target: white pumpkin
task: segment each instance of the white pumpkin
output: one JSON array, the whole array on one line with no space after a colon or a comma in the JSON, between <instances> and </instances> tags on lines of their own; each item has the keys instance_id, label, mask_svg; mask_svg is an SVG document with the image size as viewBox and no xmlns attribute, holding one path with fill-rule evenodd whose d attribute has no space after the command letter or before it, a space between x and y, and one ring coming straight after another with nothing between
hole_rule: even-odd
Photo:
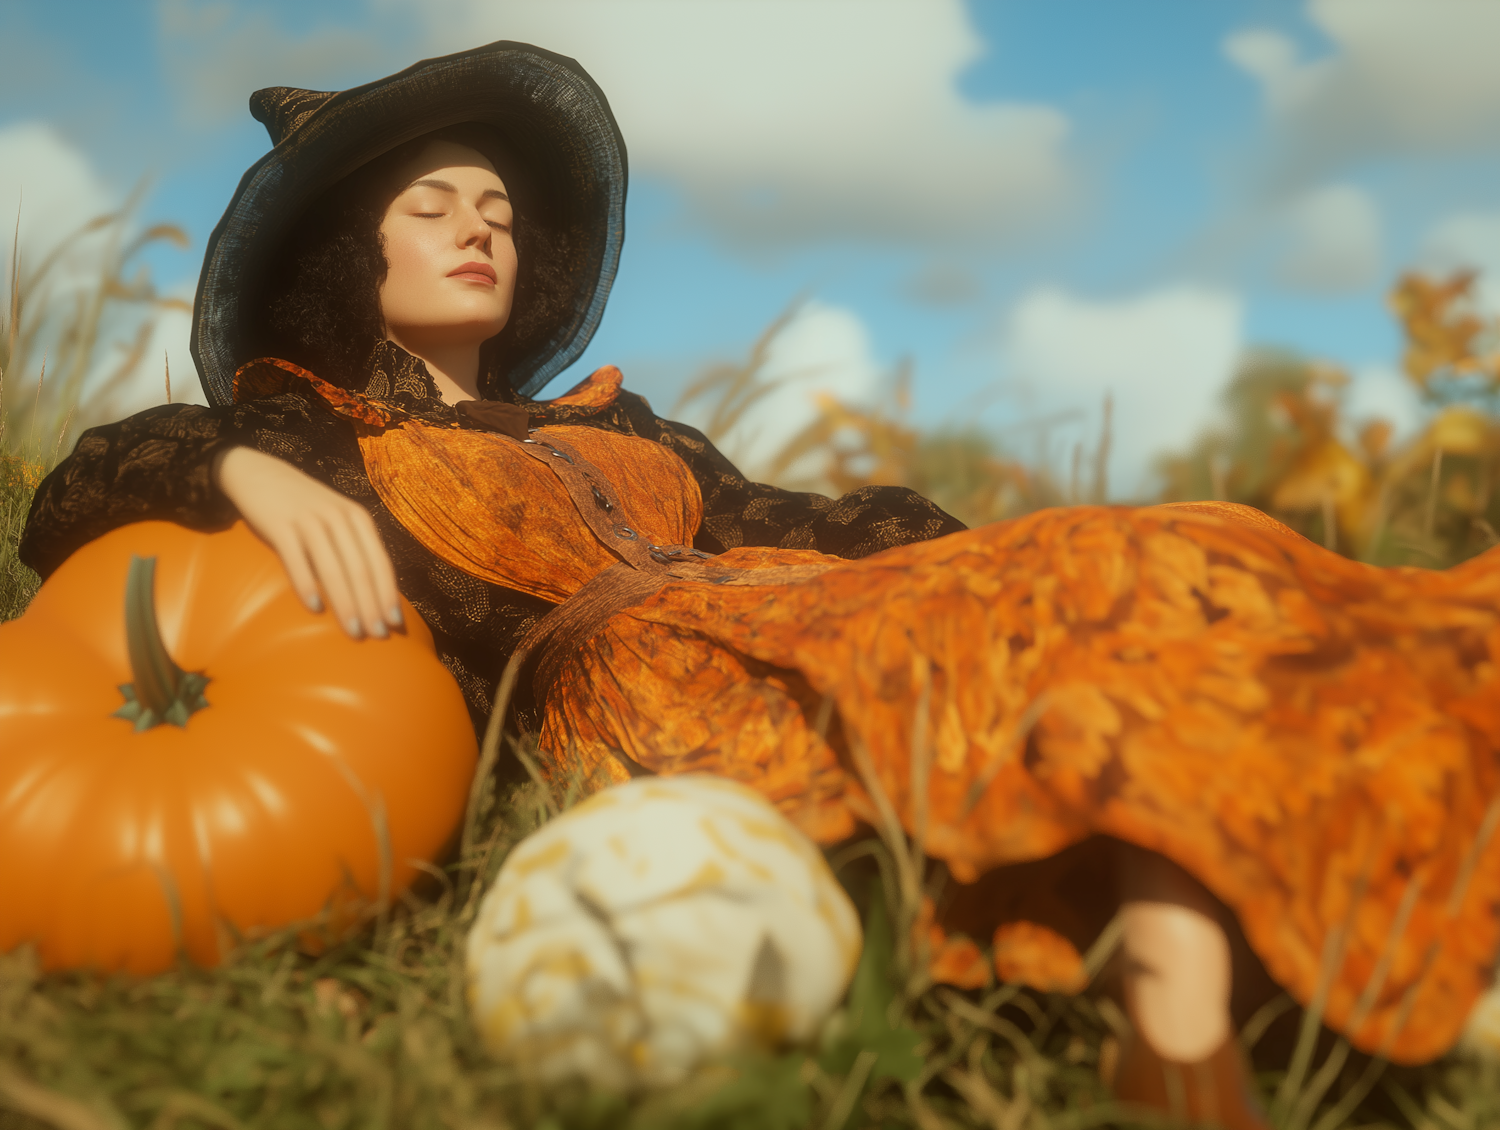
<instances>
[{"instance_id":1,"label":"white pumpkin","mask_svg":"<svg viewBox=\"0 0 1500 1130\"><path fill-rule=\"evenodd\" d=\"M513 850L481 905L467 948L468 994L472 1017L489 1049L543 1080L578 1075L615 1089L676 1083L706 1056L756 1044L809 1039L843 995L859 957L862 935L854 908L815 846L758 793L722 778L694 775L643 778L605 790L548 823Z\"/></svg>"}]
</instances>

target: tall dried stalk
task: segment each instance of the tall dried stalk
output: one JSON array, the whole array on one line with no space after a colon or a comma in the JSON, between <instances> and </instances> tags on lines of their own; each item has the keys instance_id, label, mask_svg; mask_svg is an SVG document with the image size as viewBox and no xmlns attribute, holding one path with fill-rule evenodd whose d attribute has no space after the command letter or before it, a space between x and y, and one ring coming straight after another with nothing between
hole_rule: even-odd
<instances>
[{"instance_id":1,"label":"tall dried stalk","mask_svg":"<svg viewBox=\"0 0 1500 1130\"><path fill-rule=\"evenodd\" d=\"M971 425L925 428L912 421L912 364L903 360L889 378L889 394L873 405L854 404L827 393L816 395L816 415L803 429L783 439L759 473L766 481L785 488L840 495L867 485L909 486L972 526L1067 502L1069 497L1048 469L1030 467L1004 453L997 436ZM744 362L712 365L688 386L672 410L696 418L707 437L716 444L731 440L751 409L792 382L805 380L813 391L817 374L810 371L773 377L766 372L775 338L797 317L801 302L791 305L759 335ZM1099 447L1094 457L1094 494L1103 489L1110 439L1109 402ZM1032 421L1043 430L1056 420Z\"/></svg>"},{"instance_id":2,"label":"tall dried stalk","mask_svg":"<svg viewBox=\"0 0 1500 1130\"><path fill-rule=\"evenodd\" d=\"M0 331L5 353L0 358L0 442L11 455L19 454L14 437L18 431L52 447L24 452L34 459L53 458L73 428L106 417L117 407L117 397L138 371L161 314L171 310L191 312L188 302L159 294L140 257L150 247L164 242L184 249L190 244L186 233L174 224L157 224L136 232L131 222L144 192L139 186L119 210L93 218L58 240L33 268L27 266L17 244L13 247L6 317ZM65 277L70 260L86 252L93 268L83 280ZM106 359L109 345L118 352L114 359Z\"/></svg>"},{"instance_id":3,"label":"tall dried stalk","mask_svg":"<svg viewBox=\"0 0 1500 1130\"><path fill-rule=\"evenodd\" d=\"M34 491L45 471L54 465L77 427L115 415L118 395L139 369L159 317L168 310L190 310L184 301L159 295L139 257L150 246L164 242L185 248L189 240L178 226L163 223L135 232L130 221L143 193L139 187L120 210L95 217L57 241L33 268L27 265L21 252L18 214L8 276L9 291L0 320L0 621L21 614L39 581L17 558L17 546ZM83 281L66 275L72 261L86 252L93 266ZM110 344L119 348L118 358L105 358Z\"/></svg>"}]
</instances>

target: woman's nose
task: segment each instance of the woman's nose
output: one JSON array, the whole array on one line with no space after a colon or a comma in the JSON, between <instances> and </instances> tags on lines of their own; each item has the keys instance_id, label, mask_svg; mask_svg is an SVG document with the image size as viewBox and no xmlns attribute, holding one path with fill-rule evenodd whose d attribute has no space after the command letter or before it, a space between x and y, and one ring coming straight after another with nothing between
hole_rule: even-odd
<instances>
[{"instance_id":1,"label":"woman's nose","mask_svg":"<svg viewBox=\"0 0 1500 1130\"><path fill-rule=\"evenodd\" d=\"M459 245L463 247L471 247L482 246L487 243L491 235L491 231L487 223L482 216L475 212L465 216L459 230Z\"/></svg>"}]
</instances>

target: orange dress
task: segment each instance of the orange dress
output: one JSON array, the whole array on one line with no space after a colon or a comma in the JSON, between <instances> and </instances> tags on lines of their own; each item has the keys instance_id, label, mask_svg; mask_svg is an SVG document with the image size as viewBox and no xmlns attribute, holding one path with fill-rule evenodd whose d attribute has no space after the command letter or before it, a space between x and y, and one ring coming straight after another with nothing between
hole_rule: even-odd
<instances>
[{"instance_id":1,"label":"orange dress","mask_svg":"<svg viewBox=\"0 0 1500 1130\"><path fill-rule=\"evenodd\" d=\"M1247 507L1196 503L1185 506L1056 509L847 562L808 551L739 547L714 561L733 570L802 565L810 576L794 583L718 585L676 580L609 622L565 664L547 695L540 741L551 775L597 786L641 772L713 771L754 785L821 843L835 843L877 816L852 754L867 749L877 782L909 831L923 824L926 847L962 884L1105 834L1162 853L1191 872L1231 908L1268 972L1304 1005L1326 988L1325 1020L1361 1048L1405 1063L1430 1060L1454 1044L1470 1005L1490 983L1500 930L1500 550L1444 572L1370 567L1336 556ZM371 482L392 512L432 551L473 574L560 601L616 559L584 527L567 492L506 438L408 424L369 428L360 441ZM563 438L614 480L638 530L661 544L691 543L699 512L696 484L673 454L646 441L583 428L540 429ZM1057 937L1012 921L996 932L1004 975L1043 986L1057 984ZM604 370L572 395L607 398L619 375Z\"/></svg>"}]
</instances>

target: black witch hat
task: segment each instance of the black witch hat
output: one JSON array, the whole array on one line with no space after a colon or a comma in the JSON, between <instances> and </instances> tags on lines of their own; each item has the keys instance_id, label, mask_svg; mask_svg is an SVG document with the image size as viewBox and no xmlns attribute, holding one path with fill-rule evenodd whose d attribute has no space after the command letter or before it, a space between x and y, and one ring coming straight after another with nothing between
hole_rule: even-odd
<instances>
[{"instance_id":1,"label":"black witch hat","mask_svg":"<svg viewBox=\"0 0 1500 1130\"><path fill-rule=\"evenodd\" d=\"M230 403L235 368L257 355L257 311L252 308L284 240L303 212L326 190L364 164L410 140L451 125L476 123L493 129L545 199L550 223L560 234L573 291L539 345L510 364L507 375L514 390L531 395L578 358L597 329L616 270L623 240L627 161L623 139L602 91L574 60L522 43L503 41L417 64L395 75L339 93L277 87L256 91L251 98L251 114L267 126L274 148L245 173L225 213L209 239L194 306L190 349L210 404Z\"/></svg>"}]
</instances>

